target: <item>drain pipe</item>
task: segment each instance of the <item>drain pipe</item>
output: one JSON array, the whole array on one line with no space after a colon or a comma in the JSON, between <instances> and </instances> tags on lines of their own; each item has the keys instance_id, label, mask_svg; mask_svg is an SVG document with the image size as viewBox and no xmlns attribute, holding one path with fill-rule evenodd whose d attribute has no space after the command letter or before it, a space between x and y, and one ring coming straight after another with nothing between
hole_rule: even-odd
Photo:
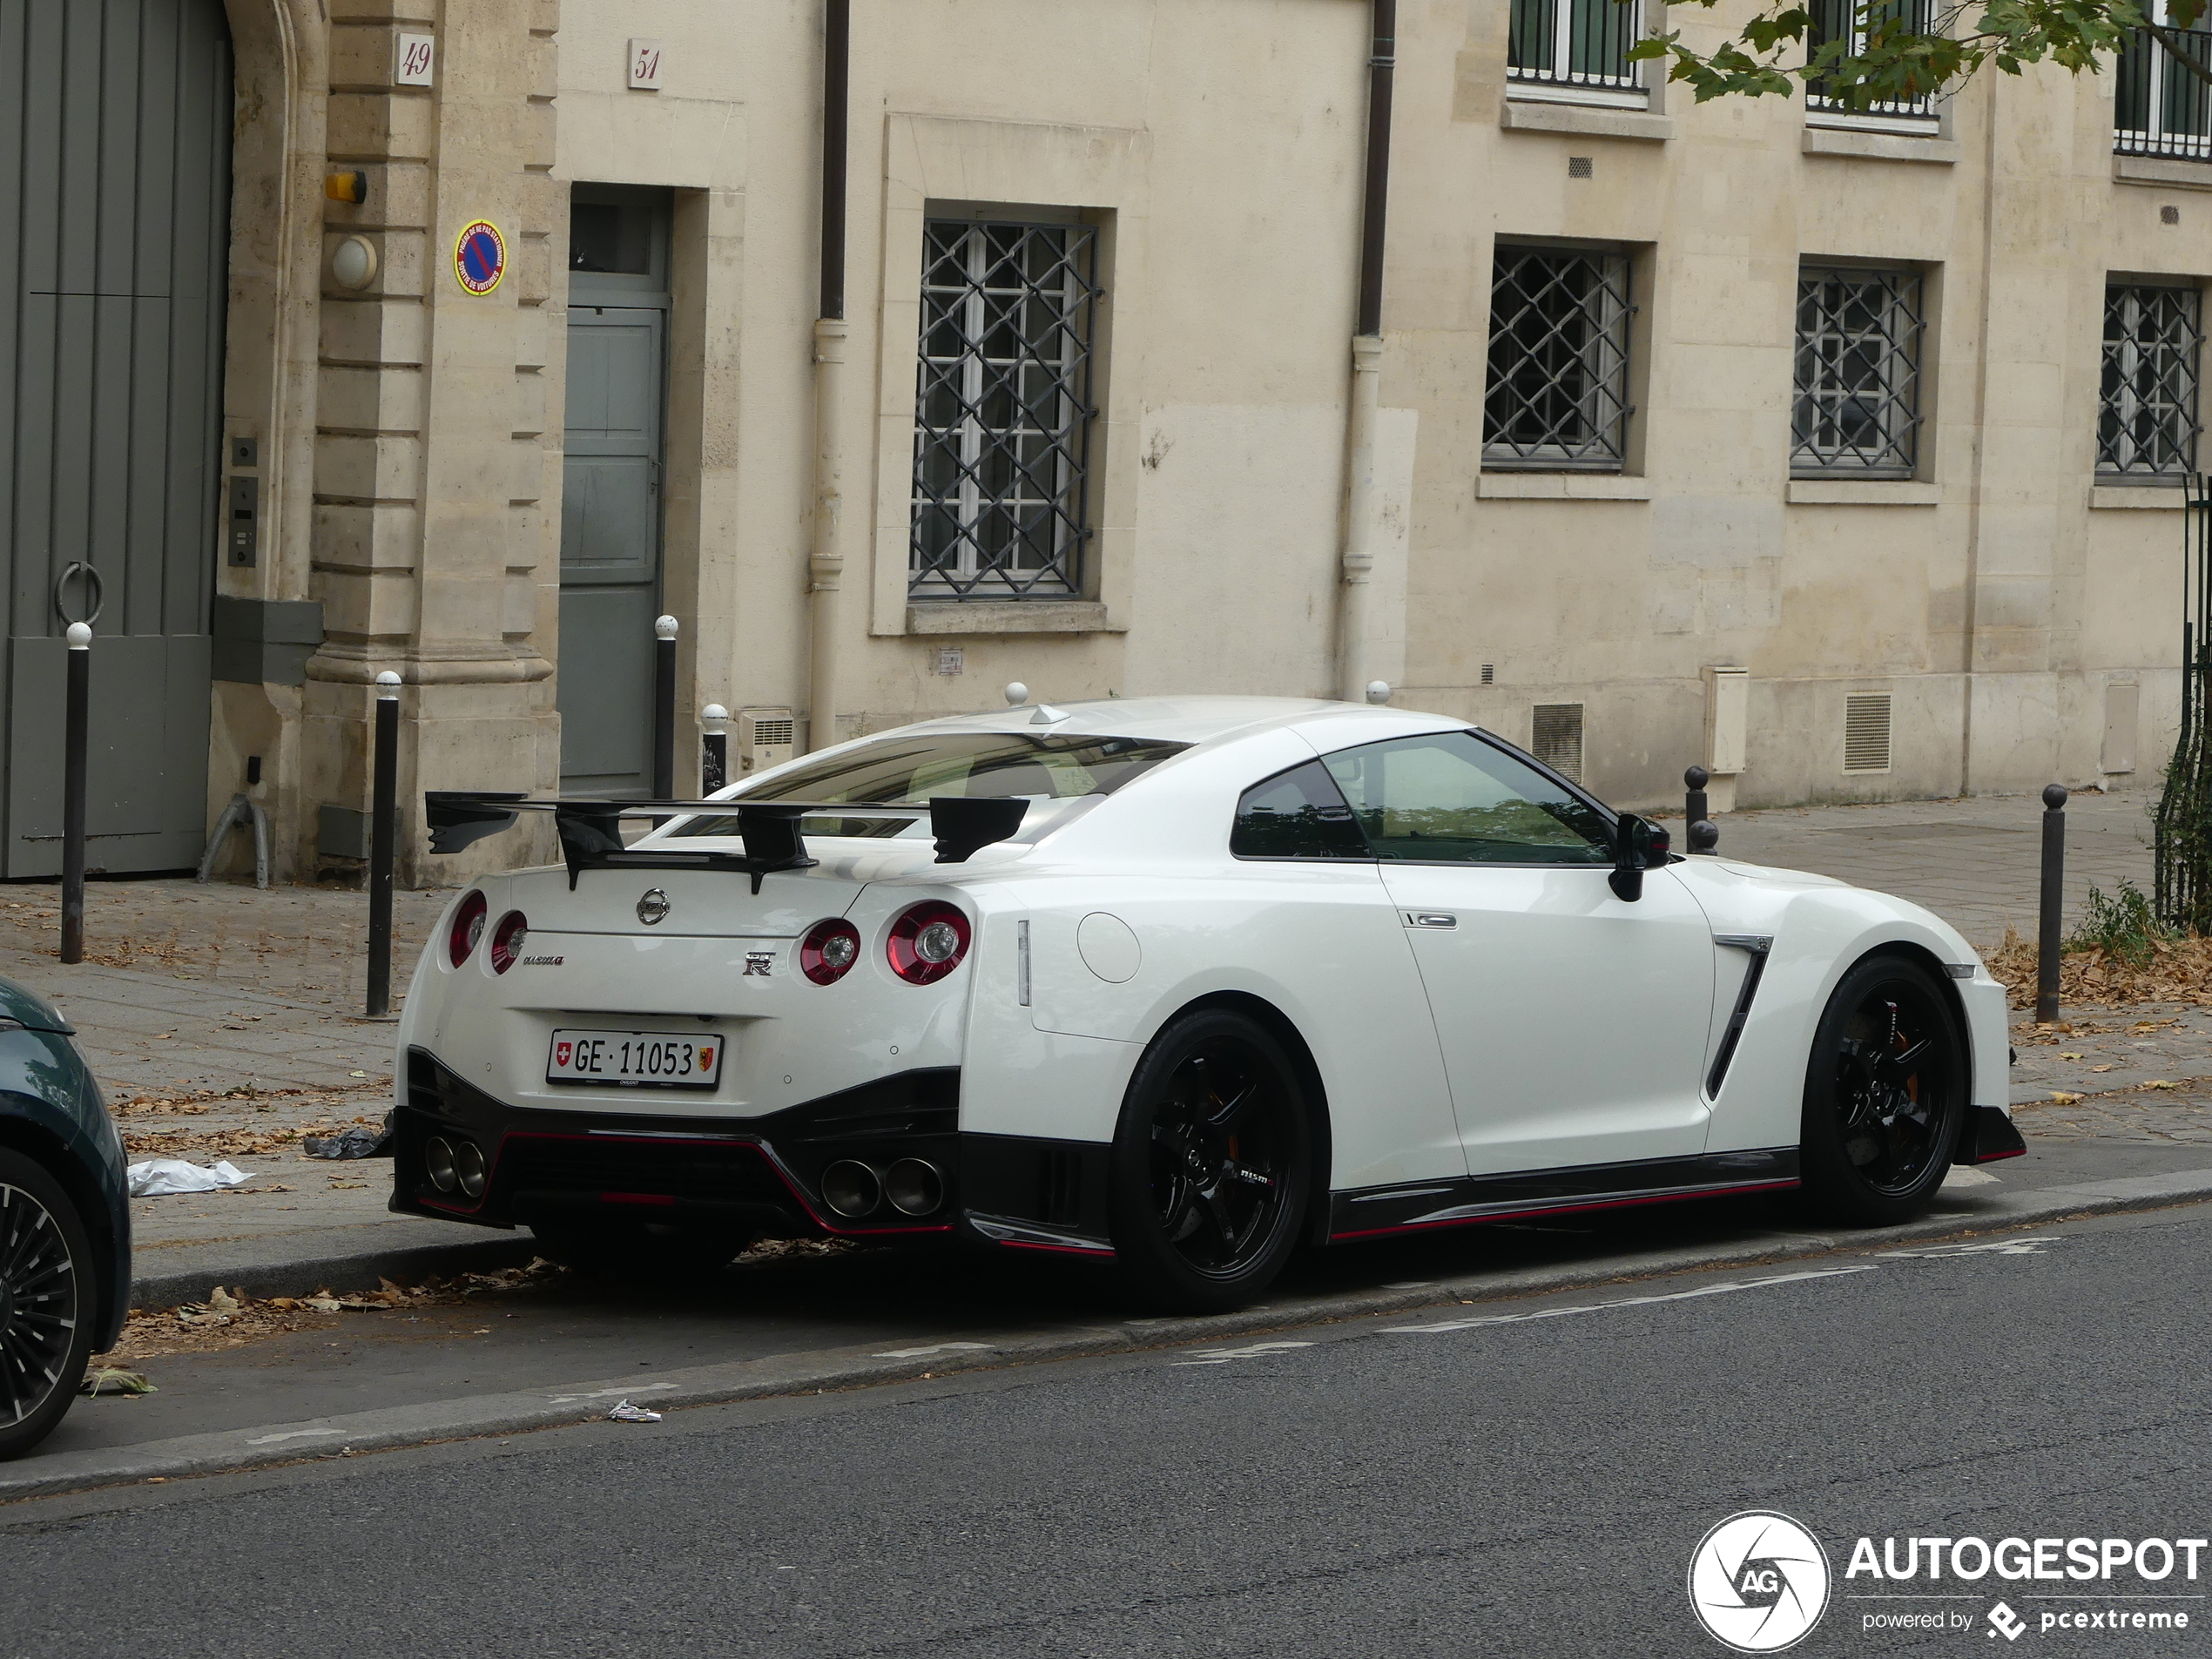
<instances>
[{"instance_id":1,"label":"drain pipe","mask_svg":"<svg viewBox=\"0 0 2212 1659\"><path fill-rule=\"evenodd\" d=\"M1381 314L1393 84L1396 0L1374 0L1357 327L1352 345L1352 369L1346 438L1347 475L1338 623L1337 695L1345 701L1367 700L1376 500L1374 450L1382 350Z\"/></svg>"},{"instance_id":2,"label":"drain pipe","mask_svg":"<svg viewBox=\"0 0 2212 1659\"><path fill-rule=\"evenodd\" d=\"M840 537L843 497L842 384L847 334L845 296L850 30L850 0L827 0L825 17L822 162L821 171L819 304L813 333L815 449L813 502L808 565L811 643L806 731L808 751L819 751L837 743L840 594L844 564Z\"/></svg>"}]
</instances>

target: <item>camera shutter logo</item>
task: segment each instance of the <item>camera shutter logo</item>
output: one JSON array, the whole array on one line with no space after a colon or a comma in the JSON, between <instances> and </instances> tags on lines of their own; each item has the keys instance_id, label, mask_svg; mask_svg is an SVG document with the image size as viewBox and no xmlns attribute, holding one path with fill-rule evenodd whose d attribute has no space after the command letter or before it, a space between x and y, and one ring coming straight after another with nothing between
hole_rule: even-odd
<instances>
[{"instance_id":1,"label":"camera shutter logo","mask_svg":"<svg viewBox=\"0 0 2212 1659\"><path fill-rule=\"evenodd\" d=\"M1797 1521L1777 1513L1753 1511L1730 1516L1709 1531L1692 1555L1688 1588L1694 1611L1708 1633L1730 1648L1743 1653L1771 1654L1795 1645L1816 1627L1828 1603L1831 1584L1829 1562L1818 1541Z\"/></svg>"}]
</instances>

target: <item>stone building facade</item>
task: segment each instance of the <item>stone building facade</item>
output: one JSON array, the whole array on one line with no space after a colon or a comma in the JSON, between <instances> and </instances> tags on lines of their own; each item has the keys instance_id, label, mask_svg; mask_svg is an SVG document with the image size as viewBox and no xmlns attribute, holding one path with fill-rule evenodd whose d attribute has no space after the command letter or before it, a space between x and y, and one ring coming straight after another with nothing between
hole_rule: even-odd
<instances>
[{"instance_id":1,"label":"stone building facade","mask_svg":"<svg viewBox=\"0 0 2212 1659\"><path fill-rule=\"evenodd\" d=\"M2212 134L2150 68L1988 79L1940 105L1854 116L1801 98L1689 105L1591 40L1615 0L1400 0L1393 51L1378 49L1370 0L849 0L840 305L823 272L826 0L164 0L228 34L230 246L206 548L176 556L208 604L204 678L171 667L170 701L206 705L206 823L242 791L270 814L280 874L353 869L363 849L374 678L401 675L403 803L427 786L644 791L655 617L678 621L679 791L692 787L700 710L733 710L738 764L996 699L1008 680L1056 700L1214 690L1331 696L1383 680L1395 701L1477 719L1629 805L1665 801L1695 760L1739 804L1942 794L2152 776L2176 720L2182 475L2194 468L2202 287L2212 274ZM45 645L85 595L18 512L10 731L35 723ZM1379 335L1359 334L1370 111L1379 55L1394 85ZM42 873L34 813L8 821L9 874ZM468 862L426 859L410 813L406 880L450 879ZM132 785L123 745L106 759L118 826ZM19 732L10 788L46 761ZM1684 6L1673 19L1694 35L1728 22Z\"/></svg>"}]
</instances>

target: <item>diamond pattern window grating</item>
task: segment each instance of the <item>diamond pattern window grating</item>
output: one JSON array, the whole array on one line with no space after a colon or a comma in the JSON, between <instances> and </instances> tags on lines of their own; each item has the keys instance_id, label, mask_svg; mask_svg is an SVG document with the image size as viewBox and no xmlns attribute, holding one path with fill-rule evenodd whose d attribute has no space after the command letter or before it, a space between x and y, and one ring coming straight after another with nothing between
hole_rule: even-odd
<instances>
[{"instance_id":1,"label":"diamond pattern window grating","mask_svg":"<svg viewBox=\"0 0 2212 1659\"><path fill-rule=\"evenodd\" d=\"M1539 761L1575 783L1582 779L1584 721L1584 706L1580 704L1554 704L1533 705L1531 754Z\"/></svg>"},{"instance_id":2,"label":"diamond pattern window grating","mask_svg":"<svg viewBox=\"0 0 2212 1659\"><path fill-rule=\"evenodd\" d=\"M1810 267L1802 271L1798 286L1791 468L1793 475L1911 478L1915 472L1920 401L1919 366L1923 341L1922 278L1915 271Z\"/></svg>"},{"instance_id":3,"label":"diamond pattern window grating","mask_svg":"<svg viewBox=\"0 0 2212 1659\"><path fill-rule=\"evenodd\" d=\"M936 220L926 229L910 545L909 590L916 598L1064 597L1081 590L1092 408L1089 400L1095 310L1102 292L1094 277L1096 232L1091 226Z\"/></svg>"},{"instance_id":4,"label":"diamond pattern window grating","mask_svg":"<svg viewBox=\"0 0 2212 1659\"><path fill-rule=\"evenodd\" d=\"M2112 283L2107 289L2098 429L2097 471L2102 477L2181 479L2195 471L2202 341L2201 290L2190 287Z\"/></svg>"},{"instance_id":5,"label":"diamond pattern window grating","mask_svg":"<svg viewBox=\"0 0 2212 1659\"><path fill-rule=\"evenodd\" d=\"M1886 772L1891 769L1892 693L1847 694L1845 703L1844 772L1849 773Z\"/></svg>"},{"instance_id":6,"label":"diamond pattern window grating","mask_svg":"<svg viewBox=\"0 0 2212 1659\"><path fill-rule=\"evenodd\" d=\"M1507 246L1499 246L1494 263L1485 408L1484 466L1492 469L1621 470L1624 465L1629 404L1629 333L1632 314L1628 259L1613 253Z\"/></svg>"}]
</instances>

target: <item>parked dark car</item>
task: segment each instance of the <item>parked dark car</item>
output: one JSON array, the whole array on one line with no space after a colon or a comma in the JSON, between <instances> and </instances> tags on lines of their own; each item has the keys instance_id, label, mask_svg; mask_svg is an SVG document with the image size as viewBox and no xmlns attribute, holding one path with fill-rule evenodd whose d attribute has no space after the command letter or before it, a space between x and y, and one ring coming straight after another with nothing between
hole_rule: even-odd
<instances>
[{"instance_id":1,"label":"parked dark car","mask_svg":"<svg viewBox=\"0 0 2212 1659\"><path fill-rule=\"evenodd\" d=\"M0 979L0 1460L22 1456L58 1424L78 1390L91 1354L114 1346L126 1313L131 1270L127 1180L122 1141L97 1086L71 1038L74 1030L44 998Z\"/></svg>"}]
</instances>

